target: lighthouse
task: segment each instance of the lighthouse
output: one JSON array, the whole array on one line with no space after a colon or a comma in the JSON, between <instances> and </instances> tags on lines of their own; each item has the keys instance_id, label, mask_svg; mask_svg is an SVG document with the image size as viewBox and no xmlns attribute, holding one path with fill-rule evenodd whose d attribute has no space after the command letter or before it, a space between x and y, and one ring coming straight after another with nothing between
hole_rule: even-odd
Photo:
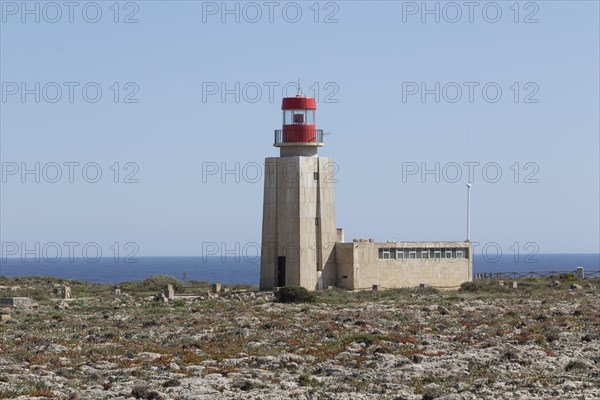
<instances>
[{"instance_id":1,"label":"lighthouse","mask_svg":"<svg viewBox=\"0 0 600 400\"><path fill-rule=\"evenodd\" d=\"M332 159L318 156L318 149L324 146L322 130L316 128L316 99L299 95L292 97L287 97L282 100L283 121L281 129L275 130L273 145L279 149L279 157L270 157L265 159L260 285L261 291L291 285L301 286L309 290L319 290L333 286L350 290L411 287L423 285L447 289L457 289L463 282L472 281L473 246L468 233L467 241L392 241L378 242L373 239L355 239L345 243L343 230L336 227L334 195L334 173L336 169ZM398 207L393 213L417 212Z\"/></svg>"},{"instance_id":2,"label":"lighthouse","mask_svg":"<svg viewBox=\"0 0 600 400\"><path fill-rule=\"evenodd\" d=\"M310 290L316 290L336 284L336 269L335 244L341 240L336 229L333 178L334 166L332 158L318 156L318 149L324 146L322 130L316 128L316 99L299 95L283 98L281 107L283 116L282 129L275 130L273 146L279 148L279 157L265 158L264 191L261 257L260 289L265 290L290 285L302 286Z\"/></svg>"}]
</instances>

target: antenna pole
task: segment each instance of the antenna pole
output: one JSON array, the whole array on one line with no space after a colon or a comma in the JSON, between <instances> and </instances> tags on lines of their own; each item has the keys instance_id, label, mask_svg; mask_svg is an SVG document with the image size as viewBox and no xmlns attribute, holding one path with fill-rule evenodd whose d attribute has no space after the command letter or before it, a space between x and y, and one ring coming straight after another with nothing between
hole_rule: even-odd
<instances>
[{"instance_id":1,"label":"antenna pole","mask_svg":"<svg viewBox=\"0 0 600 400\"><path fill-rule=\"evenodd\" d=\"M301 96L302 94L301 88L300 85L300 78L298 78L297 85L297 96Z\"/></svg>"},{"instance_id":2,"label":"antenna pole","mask_svg":"<svg viewBox=\"0 0 600 400\"><path fill-rule=\"evenodd\" d=\"M470 243L470 198L471 182L470 182L466 184L467 188L467 236L466 241Z\"/></svg>"}]
</instances>

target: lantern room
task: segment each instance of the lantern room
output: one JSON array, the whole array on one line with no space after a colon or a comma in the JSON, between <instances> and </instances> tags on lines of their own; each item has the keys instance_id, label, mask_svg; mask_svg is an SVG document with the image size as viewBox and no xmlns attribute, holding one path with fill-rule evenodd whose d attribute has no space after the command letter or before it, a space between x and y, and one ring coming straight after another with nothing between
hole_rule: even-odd
<instances>
[{"instance_id":1,"label":"lantern room","mask_svg":"<svg viewBox=\"0 0 600 400\"><path fill-rule=\"evenodd\" d=\"M283 109L283 125L295 125L302 124L311 125L315 125L315 109L299 109L287 110Z\"/></svg>"},{"instance_id":2,"label":"lantern room","mask_svg":"<svg viewBox=\"0 0 600 400\"><path fill-rule=\"evenodd\" d=\"M297 95L298 96L284 98L282 101L283 121L282 130L275 130L275 139L274 146L278 147L287 146L323 146L323 134L322 130L317 130L315 117L316 107L316 102L314 98Z\"/></svg>"}]
</instances>

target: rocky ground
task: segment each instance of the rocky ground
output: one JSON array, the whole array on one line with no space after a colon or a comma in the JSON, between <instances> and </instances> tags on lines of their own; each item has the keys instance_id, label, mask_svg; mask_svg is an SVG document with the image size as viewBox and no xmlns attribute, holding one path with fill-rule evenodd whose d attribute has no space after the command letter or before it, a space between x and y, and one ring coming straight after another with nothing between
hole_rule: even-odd
<instances>
[{"instance_id":1,"label":"rocky ground","mask_svg":"<svg viewBox=\"0 0 600 400\"><path fill-rule=\"evenodd\" d=\"M331 399L600 399L600 281L575 282L566 276L557 284L554 280L520 281L516 289L493 282L469 284L460 291L439 292L429 289L412 289L378 292L349 293L332 289L319 294L313 304L275 304L272 295L247 292L209 295L200 287L191 288L174 281L179 294L202 293L202 298L180 298L164 304L153 299L165 283L165 277L124 285L122 296L111 295L111 286L70 281L74 299L66 302L51 294L54 286L64 281L47 278L0 278L0 296L31 296L40 306L36 309L12 309L12 320L0 324L0 398L101 399Z\"/></svg>"}]
</instances>

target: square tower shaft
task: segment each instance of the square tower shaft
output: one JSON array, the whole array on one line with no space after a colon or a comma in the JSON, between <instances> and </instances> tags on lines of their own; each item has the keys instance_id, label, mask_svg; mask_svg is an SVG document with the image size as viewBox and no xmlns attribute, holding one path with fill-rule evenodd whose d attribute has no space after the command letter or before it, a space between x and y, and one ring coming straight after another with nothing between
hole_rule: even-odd
<instances>
[{"instance_id":1,"label":"square tower shaft","mask_svg":"<svg viewBox=\"0 0 600 400\"><path fill-rule=\"evenodd\" d=\"M288 156L265 158L265 168L260 289L265 290L287 285L295 285L304 287L309 290L322 289L336 284L336 267L335 244L338 240L335 217L334 190L334 165L330 157Z\"/></svg>"}]
</instances>

